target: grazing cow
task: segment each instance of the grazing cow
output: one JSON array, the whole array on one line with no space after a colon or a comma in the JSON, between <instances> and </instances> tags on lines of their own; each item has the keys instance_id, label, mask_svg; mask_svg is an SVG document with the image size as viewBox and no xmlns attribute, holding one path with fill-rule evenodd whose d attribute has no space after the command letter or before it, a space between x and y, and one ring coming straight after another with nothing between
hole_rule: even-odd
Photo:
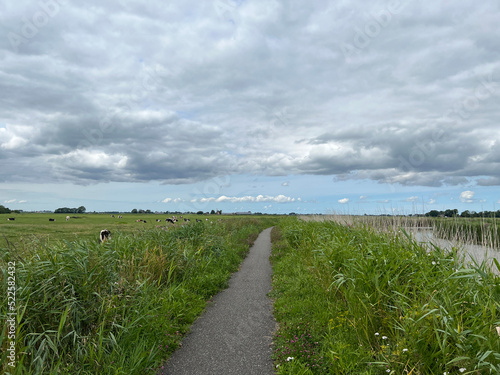
<instances>
[{"instance_id":1,"label":"grazing cow","mask_svg":"<svg viewBox=\"0 0 500 375\"><path fill-rule=\"evenodd\" d=\"M124 217L121 215L118 216L119 220L120 219Z\"/></svg>"},{"instance_id":2,"label":"grazing cow","mask_svg":"<svg viewBox=\"0 0 500 375\"><path fill-rule=\"evenodd\" d=\"M190 219L186 218L184 218L185 223L186 222L190 222Z\"/></svg>"},{"instance_id":3,"label":"grazing cow","mask_svg":"<svg viewBox=\"0 0 500 375\"><path fill-rule=\"evenodd\" d=\"M112 214L111 217L114 218L115 218L115 215Z\"/></svg>"},{"instance_id":4,"label":"grazing cow","mask_svg":"<svg viewBox=\"0 0 500 375\"><path fill-rule=\"evenodd\" d=\"M50 218L49 217L49 221L54 222L55 220L56 219Z\"/></svg>"},{"instance_id":5,"label":"grazing cow","mask_svg":"<svg viewBox=\"0 0 500 375\"><path fill-rule=\"evenodd\" d=\"M202 222L202 220L196 219L196 222Z\"/></svg>"},{"instance_id":6,"label":"grazing cow","mask_svg":"<svg viewBox=\"0 0 500 375\"><path fill-rule=\"evenodd\" d=\"M156 219L156 222L161 222L161 219Z\"/></svg>"},{"instance_id":7,"label":"grazing cow","mask_svg":"<svg viewBox=\"0 0 500 375\"><path fill-rule=\"evenodd\" d=\"M70 220L70 216L66 216L66 221L69 221Z\"/></svg>"},{"instance_id":8,"label":"grazing cow","mask_svg":"<svg viewBox=\"0 0 500 375\"><path fill-rule=\"evenodd\" d=\"M174 224L174 220L170 218L168 218L164 221L172 223L173 224Z\"/></svg>"},{"instance_id":9,"label":"grazing cow","mask_svg":"<svg viewBox=\"0 0 500 375\"><path fill-rule=\"evenodd\" d=\"M99 238L101 243L102 243L109 239L110 237L111 232L109 230L105 229L100 231L100 236Z\"/></svg>"},{"instance_id":10,"label":"grazing cow","mask_svg":"<svg viewBox=\"0 0 500 375\"><path fill-rule=\"evenodd\" d=\"M136 222L143 222L143 220L141 219L137 219Z\"/></svg>"},{"instance_id":11,"label":"grazing cow","mask_svg":"<svg viewBox=\"0 0 500 375\"><path fill-rule=\"evenodd\" d=\"M10 221L14 221L16 219L14 218L9 218L6 220Z\"/></svg>"}]
</instances>

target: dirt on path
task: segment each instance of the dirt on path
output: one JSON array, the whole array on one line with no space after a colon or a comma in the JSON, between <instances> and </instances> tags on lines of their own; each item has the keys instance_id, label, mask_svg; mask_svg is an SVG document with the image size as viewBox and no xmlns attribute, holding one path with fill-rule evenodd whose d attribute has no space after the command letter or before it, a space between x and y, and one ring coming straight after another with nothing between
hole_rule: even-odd
<instances>
[{"instance_id":1,"label":"dirt on path","mask_svg":"<svg viewBox=\"0 0 500 375\"><path fill-rule=\"evenodd\" d=\"M190 332L182 342L182 347L175 352L158 375L255 375L273 374L272 353L272 336L276 325L272 312L272 302L266 295L271 289L271 280L272 270L269 258L271 251L270 233L272 228L268 228L261 233L250 250L239 271L231 277L228 288L216 295L204 313L193 325Z\"/></svg>"}]
</instances>

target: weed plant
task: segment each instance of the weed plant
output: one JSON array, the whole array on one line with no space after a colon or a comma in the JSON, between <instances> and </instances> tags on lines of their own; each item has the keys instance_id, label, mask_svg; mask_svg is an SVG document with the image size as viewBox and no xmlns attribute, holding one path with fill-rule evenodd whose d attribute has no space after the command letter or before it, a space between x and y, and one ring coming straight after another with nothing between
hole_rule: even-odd
<instances>
[{"instance_id":1,"label":"weed plant","mask_svg":"<svg viewBox=\"0 0 500 375\"><path fill-rule=\"evenodd\" d=\"M177 348L190 325L203 310L208 300L221 289L226 287L231 273L237 270L252 241L261 230L272 225L271 219L243 219L193 223L175 228L152 228L130 234L115 232L110 240L102 244L89 240L50 242L34 242L29 246L2 248L0 254L0 293L6 297L7 262L16 261L16 297L17 317L16 348L17 356L15 369L6 365L6 324L7 304L3 303L0 311L3 327L0 337L1 359L0 372L7 374L154 374L171 353Z\"/></svg>"},{"instance_id":2,"label":"weed plant","mask_svg":"<svg viewBox=\"0 0 500 375\"><path fill-rule=\"evenodd\" d=\"M280 326L275 336L274 358L278 374L475 374L500 374L500 338L496 328L500 326L500 277L491 271L485 263L465 267L463 260L456 251L445 251L439 248L430 249L417 244L408 236L383 233L361 226L348 226L329 221L321 222L310 222L289 219L281 221L273 238L273 291L275 314ZM307 348L306 357L302 348Z\"/></svg>"}]
</instances>

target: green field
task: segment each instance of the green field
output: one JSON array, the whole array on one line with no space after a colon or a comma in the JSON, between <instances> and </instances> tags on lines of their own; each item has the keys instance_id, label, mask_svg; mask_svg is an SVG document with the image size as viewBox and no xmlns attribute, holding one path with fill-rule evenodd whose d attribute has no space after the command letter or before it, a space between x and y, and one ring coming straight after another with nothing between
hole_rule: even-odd
<instances>
[{"instance_id":1,"label":"green field","mask_svg":"<svg viewBox=\"0 0 500 375\"><path fill-rule=\"evenodd\" d=\"M222 217L208 216L201 222L192 221L184 225L176 224L156 223L156 217L165 219L166 215L123 215L123 219L113 218L108 215L83 214L66 222L65 215L41 214L6 215L1 225L4 243L0 247L0 294L6 297L11 288L15 288L15 299L12 306L2 302L0 313L3 327L0 337L1 357L0 372L8 374L155 374L159 367L178 346L183 336L214 294L226 287L231 273L237 270L251 243L263 229L273 225L277 219L272 217ZM9 366L8 347L12 341L6 333L15 333L16 368ZM112 230L112 238L101 245L97 240L100 229ZM15 314L15 325L8 321L11 306ZM147 223L136 223L138 218L147 220ZM8 216L17 218L12 222L7 221ZM55 218L56 222L49 222L48 218Z\"/></svg>"},{"instance_id":2,"label":"green field","mask_svg":"<svg viewBox=\"0 0 500 375\"><path fill-rule=\"evenodd\" d=\"M15 275L15 316L16 368L8 366L9 305L3 302L0 311L3 327L0 337L1 357L0 371L10 374L155 374L159 367L178 346L183 336L214 294L226 287L231 273L237 270L251 243L264 228L273 226L273 286L274 314L280 326L274 337L274 359L277 374L500 374L500 340L496 330L500 325L500 277L484 264L466 265L458 253L422 247L405 236L404 228L428 225L416 218L344 218L333 221L307 221L286 217L190 215L191 223L166 224L164 215L124 214L122 219L105 214L81 214L66 221L66 215L21 213L0 215L0 293L6 297ZM442 219L447 223L454 223L454 231L462 235L475 226L458 225L469 221ZM103 244L98 243L100 229L110 229L112 238Z\"/></svg>"},{"instance_id":3,"label":"green field","mask_svg":"<svg viewBox=\"0 0 500 375\"><path fill-rule=\"evenodd\" d=\"M118 214L114 214L115 218L112 218L110 214L74 214L26 213L14 214L0 214L0 234L3 241L8 240L16 244L29 243L34 239L46 241L68 240L69 241L85 239L98 241L100 230L105 229L111 230L112 234L119 233L129 233L154 228L158 225L166 226L165 219L172 215L160 214L119 214L124 217L119 219ZM220 220L222 216L208 215L183 215L183 218L188 218L192 220L199 219L214 221ZM139 219L147 220L145 223L135 221ZM15 218L15 221L8 221L7 218ZM222 217L229 220L234 219L233 217ZM55 222L49 222L49 218L54 218ZM162 223L157 223L155 219L161 219ZM70 216L70 220L66 222L66 216Z\"/></svg>"}]
</instances>

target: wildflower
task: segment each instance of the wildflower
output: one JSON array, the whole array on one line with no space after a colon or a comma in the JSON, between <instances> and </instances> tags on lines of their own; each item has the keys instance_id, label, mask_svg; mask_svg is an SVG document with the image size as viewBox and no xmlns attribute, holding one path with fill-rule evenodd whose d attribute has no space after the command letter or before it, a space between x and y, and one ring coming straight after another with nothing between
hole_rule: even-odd
<instances>
[{"instance_id":1,"label":"wildflower","mask_svg":"<svg viewBox=\"0 0 500 375\"><path fill-rule=\"evenodd\" d=\"M436 265L436 262L434 261L432 261L432 265Z\"/></svg>"},{"instance_id":2,"label":"wildflower","mask_svg":"<svg viewBox=\"0 0 500 375\"><path fill-rule=\"evenodd\" d=\"M461 368L459 370L462 374L465 370L466 372L466 368Z\"/></svg>"},{"instance_id":3,"label":"wildflower","mask_svg":"<svg viewBox=\"0 0 500 375\"><path fill-rule=\"evenodd\" d=\"M387 339L387 336L382 336L382 339L385 340Z\"/></svg>"},{"instance_id":4,"label":"wildflower","mask_svg":"<svg viewBox=\"0 0 500 375\"><path fill-rule=\"evenodd\" d=\"M376 331L375 336L379 336L379 333L377 332Z\"/></svg>"},{"instance_id":5,"label":"wildflower","mask_svg":"<svg viewBox=\"0 0 500 375\"><path fill-rule=\"evenodd\" d=\"M287 361L290 361L294 359L294 357L289 357L288 356Z\"/></svg>"},{"instance_id":6,"label":"wildflower","mask_svg":"<svg viewBox=\"0 0 500 375\"><path fill-rule=\"evenodd\" d=\"M405 348L401 351L406 352L409 350L406 348Z\"/></svg>"},{"instance_id":7,"label":"wildflower","mask_svg":"<svg viewBox=\"0 0 500 375\"><path fill-rule=\"evenodd\" d=\"M392 371L389 369L387 369L386 372L389 373Z\"/></svg>"}]
</instances>

